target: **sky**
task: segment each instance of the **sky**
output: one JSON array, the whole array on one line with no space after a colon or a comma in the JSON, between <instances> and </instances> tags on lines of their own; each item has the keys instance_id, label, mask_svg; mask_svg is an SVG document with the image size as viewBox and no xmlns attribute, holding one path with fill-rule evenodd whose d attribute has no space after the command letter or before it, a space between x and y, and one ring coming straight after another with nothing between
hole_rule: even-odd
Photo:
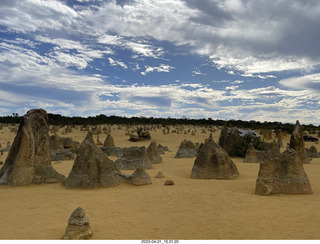
<instances>
[{"instance_id":1,"label":"sky","mask_svg":"<svg viewBox=\"0 0 320 244\"><path fill-rule=\"evenodd\" d=\"M43 108L49 113L71 116L93 116L101 114L131 117L151 117L232 119L294 123L298 120L303 124L320 125L320 1L316 0L224 0L19 0L0 0L0 116L15 114L23 115L31 108Z\"/></svg>"}]
</instances>

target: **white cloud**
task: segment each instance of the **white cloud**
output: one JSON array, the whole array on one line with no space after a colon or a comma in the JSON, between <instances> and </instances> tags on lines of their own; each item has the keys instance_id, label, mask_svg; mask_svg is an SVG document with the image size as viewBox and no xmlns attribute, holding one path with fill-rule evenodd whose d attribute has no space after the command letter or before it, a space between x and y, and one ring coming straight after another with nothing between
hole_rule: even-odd
<instances>
[{"instance_id":1,"label":"white cloud","mask_svg":"<svg viewBox=\"0 0 320 244\"><path fill-rule=\"evenodd\" d=\"M317 18L320 12L320 3L315 2L307 3L286 0L274 2L264 0L257 3L253 1L229 1L219 2L206 0L202 1L151 1L144 0L121 7L112 1L100 6L94 12L86 11L86 17L90 16L90 23L94 23L94 28L97 33L113 32L120 36L129 37L150 37L163 41L169 41L177 45L188 45L191 52L203 55L210 56L213 63L219 67L238 70L247 74L254 74L292 70L310 70L320 63L319 55L320 51L315 48L320 38L315 30L320 23ZM100 25L103 21L106 25Z\"/></svg>"},{"instance_id":2,"label":"white cloud","mask_svg":"<svg viewBox=\"0 0 320 244\"><path fill-rule=\"evenodd\" d=\"M157 48L147 44L133 42L131 41L125 44L125 47L132 50L132 51L141 55L145 57L159 58L159 57L163 56L164 53L163 48L157 47Z\"/></svg>"},{"instance_id":3,"label":"white cloud","mask_svg":"<svg viewBox=\"0 0 320 244\"><path fill-rule=\"evenodd\" d=\"M82 58L76 55L60 52L55 52L51 55L50 56L54 58L61 63L65 65L65 67L74 66L78 68L78 69L82 69L86 68L88 63Z\"/></svg>"},{"instance_id":4,"label":"white cloud","mask_svg":"<svg viewBox=\"0 0 320 244\"><path fill-rule=\"evenodd\" d=\"M116 35L102 34L104 35L99 36L98 38L98 42L101 43L111 45L117 45L115 46L123 45L124 41L124 39L123 38Z\"/></svg>"},{"instance_id":5,"label":"white cloud","mask_svg":"<svg viewBox=\"0 0 320 244\"><path fill-rule=\"evenodd\" d=\"M215 54L210 56L211 61L219 68L235 69L244 72L243 76L249 76L253 77L253 74L267 73L274 72L300 70L311 70L316 64L311 59L305 58L300 59L292 57L293 58L286 58L278 57L277 58L278 54L274 54L274 56L269 55L269 54L259 58L251 56L248 56L248 54L243 54L240 56L236 56L235 53L228 52L230 51L220 52L219 51ZM265 76L261 76L258 78L274 78L274 75Z\"/></svg>"},{"instance_id":6,"label":"white cloud","mask_svg":"<svg viewBox=\"0 0 320 244\"><path fill-rule=\"evenodd\" d=\"M13 1L13 5L1 6L0 11L0 24L8 27L12 30L20 32L36 31L45 29L56 30L65 28L70 27L78 16L77 12L60 1L54 0L47 1L33 0L26 0L22 1Z\"/></svg>"},{"instance_id":7,"label":"white cloud","mask_svg":"<svg viewBox=\"0 0 320 244\"><path fill-rule=\"evenodd\" d=\"M130 41L123 37L116 35L114 35L104 34L98 37L98 42L100 43L117 46L130 50L139 55L133 55L132 57L137 59L140 55L144 57L159 58L163 56L164 52L163 48L154 46L143 42L144 41L134 40L130 40Z\"/></svg>"},{"instance_id":8,"label":"white cloud","mask_svg":"<svg viewBox=\"0 0 320 244\"><path fill-rule=\"evenodd\" d=\"M298 77L293 77L280 80L279 83L284 86L295 89L309 90L313 90L314 91L319 92L320 88L320 73L314 73L316 74L312 74Z\"/></svg>"},{"instance_id":9,"label":"white cloud","mask_svg":"<svg viewBox=\"0 0 320 244\"><path fill-rule=\"evenodd\" d=\"M119 66L123 68L123 69L127 69L128 67L126 64L120 61L112 59L113 58L108 58L109 61L111 66Z\"/></svg>"},{"instance_id":10,"label":"white cloud","mask_svg":"<svg viewBox=\"0 0 320 244\"><path fill-rule=\"evenodd\" d=\"M87 67L88 63L93 61L95 59L103 58L107 54L113 54L112 50L108 48L104 48L103 50L97 49L93 46L88 45L84 45L77 41L72 40L63 38L50 38L42 36L36 36L36 40L43 43L49 43L55 45L49 56L54 58L61 63L65 64L66 67L70 66L74 66L79 69L83 69Z\"/></svg>"},{"instance_id":11,"label":"white cloud","mask_svg":"<svg viewBox=\"0 0 320 244\"><path fill-rule=\"evenodd\" d=\"M196 75L206 75L208 74L202 73L202 72L198 70L193 70L195 71L192 71L193 76Z\"/></svg>"},{"instance_id":12,"label":"white cloud","mask_svg":"<svg viewBox=\"0 0 320 244\"><path fill-rule=\"evenodd\" d=\"M238 86L228 86L224 89L227 90L229 90L234 91L238 89L240 87Z\"/></svg>"},{"instance_id":13,"label":"white cloud","mask_svg":"<svg viewBox=\"0 0 320 244\"><path fill-rule=\"evenodd\" d=\"M157 1L153 0L131 1L121 6L115 0L107 1L91 2L91 7L69 6L63 2L55 0L46 1L34 0L26 0L24 1L15 1L11 4L2 4L0 12L0 24L14 31L29 32L48 30L70 35L89 37L103 44L120 46L144 57L158 58L164 56L165 50L148 41L153 38L162 41L168 41L176 45L187 45L190 52L210 56L213 63L218 67L241 71L245 74L257 74L292 70L310 70L320 63L320 51L317 47L320 37L316 31L319 25L320 3L316 1L308 2L285 0L275 2L264 0L258 2L252 1L231 0L225 1L189 1L175 0Z\"/></svg>"},{"instance_id":14,"label":"white cloud","mask_svg":"<svg viewBox=\"0 0 320 244\"><path fill-rule=\"evenodd\" d=\"M148 73L156 71L157 72L168 72L166 73L170 72L171 69L173 69L175 68L168 65L162 64L159 65L161 66L155 67L147 66L146 64L145 68L146 68L144 72L141 72L142 75L146 75Z\"/></svg>"},{"instance_id":15,"label":"white cloud","mask_svg":"<svg viewBox=\"0 0 320 244\"><path fill-rule=\"evenodd\" d=\"M182 87L186 87L199 88L203 88L204 87L203 84L193 83L188 83L186 84L181 84Z\"/></svg>"}]
</instances>

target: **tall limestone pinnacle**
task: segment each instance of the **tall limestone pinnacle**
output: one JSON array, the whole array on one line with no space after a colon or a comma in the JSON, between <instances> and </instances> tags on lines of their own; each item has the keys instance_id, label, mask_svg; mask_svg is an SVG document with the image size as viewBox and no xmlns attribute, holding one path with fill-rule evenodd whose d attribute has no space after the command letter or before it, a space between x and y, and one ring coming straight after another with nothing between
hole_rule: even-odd
<instances>
[{"instance_id":1,"label":"tall limestone pinnacle","mask_svg":"<svg viewBox=\"0 0 320 244\"><path fill-rule=\"evenodd\" d=\"M52 166L50 157L48 116L45 110L41 109L33 109L28 111L21 122L15 138L4 165L3 166L0 171L0 184L7 185L24 185L34 183L43 183L62 182L67 178L57 172Z\"/></svg>"},{"instance_id":2,"label":"tall limestone pinnacle","mask_svg":"<svg viewBox=\"0 0 320 244\"><path fill-rule=\"evenodd\" d=\"M298 120L297 120L293 131L290 138L290 145L289 147L293 149L297 152L300 159L303 164L307 164L310 163L310 160L306 152L304 140L303 136L303 132L302 127L299 122Z\"/></svg>"}]
</instances>

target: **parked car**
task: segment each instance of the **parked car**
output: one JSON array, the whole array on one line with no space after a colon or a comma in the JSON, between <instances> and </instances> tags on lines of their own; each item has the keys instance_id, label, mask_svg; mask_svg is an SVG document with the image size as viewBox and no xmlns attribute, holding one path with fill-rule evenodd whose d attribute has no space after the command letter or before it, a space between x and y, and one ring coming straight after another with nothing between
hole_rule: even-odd
<instances>
[{"instance_id":1,"label":"parked car","mask_svg":"<svg viewBox=\"0 0 320 244\"><path fill-rule=\"evenodd\" d=\"M259 135L255 132L251 130L246 130L238 129L240 137L244 137L245 135L249 134L253 137L259 138Z\"/></svg>"},{"instance_id":2,"label":"parked car","mask_svg":"<svg viewBox=\"0 0 320 244\"><path fill-rule=\"evenodd\" d=\"M318 141L318 138L310 136L311 135L304 135L303 137L305 142L306 141L314 141L312 142L317 141Z\"/></svg>"}]
</instances>

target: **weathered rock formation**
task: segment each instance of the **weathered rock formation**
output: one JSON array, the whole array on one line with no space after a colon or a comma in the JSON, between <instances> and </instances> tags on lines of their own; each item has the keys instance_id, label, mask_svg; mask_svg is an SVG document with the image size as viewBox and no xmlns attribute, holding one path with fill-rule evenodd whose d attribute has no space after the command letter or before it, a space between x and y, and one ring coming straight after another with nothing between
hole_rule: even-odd
<instances>
[{"instance_id":1,"label":"weathered rock formation","mask_svg":"<svg viewBox=\"0 0 320 244\"><path fill-rule=\"evenodd\" d=\"M144 185L152 184L152 183L151 179L149 175L145 170L141 169L136 169L134 173L127 178L127 183L128 183L139 186Z\"/></svg>"},{"instance_id":2,"label":"weathered rock formation","mask_svg":"<svg viewBox=\"0 0 320 244\"><path fill-rule=\"evenodd\" d=\"M0 184L13 185L24 185L32 183L42 183L63 182L66 177L56 172L56 171L52 166L50 157L48 117L46 111L42 109L34 109L29 111L28 111L21 122L15 138L4 165L3 166L0 171Z\"/></svg>"},{"instance_id":3,"label":"weathered rock formation","mask_svg":"<svg viewBox=\"0 0 320 244\"><path fill-rule=\"evenodd\" d=\"M50 155L51 160L54 161L72 160L74 159L74 153L69 149L58 149L56 150L51 150Z\"/></svg>"},{"instance_id":4,"label":"weathered rock formation","mask_svg":"<svg viewBox=\"0 0 320 244\"><path fill-rule=\"evenodd\" d=\"M241 142L241 137L240 137L238 129L235 127L233 127L230 132L227 128L223 128L221 131L219 138L219 143L218 141L219 146L225 150L228 154L230 157L234 157L239 156L238 154L238 150L237 145L240 140Z\"/></svg>"},{"instance_id":5,"label":"weathered rock formation","mask_svg":"<svg viewBox=\"0 0 320 244\"><path fill-rule=\"evenodd\" d=\"M109 134L106 138L103 145L104 147L109 148L115 147L114 140L111 134Z\"/></svg>"},{"instance_id":6,"label":"weathered rock formation","mask_svg":"<svg viewBox=\"0 0 320 244\"><path fill-rule=\"evenodd\" d=\"M236 178L239 174L236 166L225 151L212 140L208 140L201 148L194 163L191 174L191 178L196 179L232 179Z\"/></svg>"},{"instance_id":7,"label":"weathered rock formation","mask_svg":"<svg viewBox=\"0 0 320 244\"><path fill-rule=\"evenodd\" d=\"M121 157L124 153L126 149L126 148L115 147L114 140L111 134L110 135L109 133L104 142L103 147L101 147L101 150L109 156L114 156Z\"/></svg>"},{"instance_id":8,"label":"weathered rock formation","mask_svg":"<svg viewBox=\"0 0 320 244\"><path fill-rule=\"evenodd\" d=\"M119 169L128 170L141 168L139 169L151 169L152 167L151 163L148 157L146 148L144 146L142 147L131 147L127 148L121 158L120 158L115 161L115 164Z\"/></svg>"},{"instance_id":9,"label":"weathered rock formation","mask_svg":"<svg viewBox=\"0 0 320 244\"><path fill-rule=\"evenodd\" d=\"M162 158L158 150L158 147L156 142L154 140L153 143L152 141L147 149L147 154L149 159L152 164L157 164L162 162Z\"/></svg>"},{"instance_id":10,"label":"weathered rock formation","mask_svg":"<svg viewBox=\"0 0 320 244\"><path fill-rule=\"evenodd\" d=\"M101 147L100 149L106 154L109 156L113 156L122 157L125 152L127 148L113 147Z\"/></svg>"},{"instance_id":11,"label":"weathered rock formation","mask_svg":"<svg viewBox=\"0 0 320 244\"><path fill-rule=\"evenodd\" d=\"M164 178L164 176L162 172L160 170L155 176L155 178Z\"/></svg>"},{"instance_id":12,"label":"weathered rock formation","mask_svg":"<svg viewBox=\"0 0 320 244\"><path fill-rule=\"evenodd\" d=\"M311 146L310 149L307 149L307 156L311 158L319 158L320 156L318 151L315 146Z\"/></svg>"},{"instance_id":13,"label":"weathered rock formation","mask_svg":"<svg viewBox=\"0 0 320 244\"><path fill-rule=\"evenodd\" d=\"M174 185L174 181L172 180L166 180L164 184L164 185L171 186L169 185Z\"/></svg>"},{"instance_id":14,"label":"weathered rock formation","mask_svg":"<svg viewBox=\"0 0 320 244\"><path fill-rule=\"evenodd\" d=\"M282 154L276 151L261 152L259 155L260 168L256 182L255 194L262 195L267 195L281 193L293 193L308 194L312 193L311 187L307 176L304 170L302 162L299 158L299 154L294 150L290 148L290 149L283 152Z\"/></svg>"},{"instance_id":15,"label":"weathered rock formation","mask_svg":"<svg viewBox=\"0 0 320 244\"><path fill-rule=\"evenodd\" d=\"M160 155L165 154L165 151L169 151L168 147L166 146L162 146L160 143L158 146L158 153L159 151Z\"/></svg>"},{"instance_id":16,"label":"weathered rock formation","mask_svg":"<svg viewBox=\"0 0 320 244\"><path fill-rule=\"evenodd\" d=\"M68 220L68 225L66 229L65 233L62 239L65 240L83 240L90 239L92 236L93 232L90 226L90 222L88 218L85 215L85 211L80 207L76 208L71 215Z\"/></svg>"},{"instance_id":17,"label":"weathered rock formation","mask_svg":"<svg viewBox=\"0 0 320 244\"><path fill-rule=\"evenodd\" d=\"M74 159L74 155L73 150L74 150L80 147L80 143L72 140L71 138L64 137L60 137L57 135L53 135L49 137L50 153L51 160L55 161L70 160Z\"/></svg>"},{"instance_id":18,"label":"weathered rock formation","mask_svg":"<svg viewBox=\"0 0 320 244\"><path fill-rule=\"evenodd\" d=\"M177 152L175 156L175 158L189 158L196 157L196 156L198 152L198 148L194 143L190 141L185 139L186 140L182 141Z\"/></svg>"},{"instance_id":19,"label":"weathered rock formation","mask_svg":"<svg viewBox=\"0 0 320 244\"><path fill-rule=\"evenodd\" d=\"M120 183L125 180L125 175L119 171L115 164L108 158L106 154L101 151L95 144L91 132L89 132L87 136L82 143L79 149L79 154L75 159L74 164L70 173L65 183L66 187L71 188L87 188L106 187L118 185Z\"/></svg>"},{"instance_id":20,"label":"weathered rock formation","mask_svg":"<svg viewBox=\"0 0 320 244\"><path fill-rule=\"evenodd\" d=\"M304 141L302 128L298 120L297 120L295 125L294 130L291 135L290 140L290 145L289 147L295 150L297 153L301 161L301 162L305 164L310 163L310 160L306 153L305 145Z\"/></svg>"},{"instance_id":21,"label":"weathered rock formation","mask_svg":"<svg viewBox=\"0 0 320 244\"><path fill-rule=\"evenodd\" d=\"M258 157L259 151L255 149L252 143L249 143L248 146L245 157L243 160L243 163L258 163Z\"/></svg>"},{"instance_id":22,"label":"weathered rock formation","mask_svg":"<svg viewBox=\"0 0 320 244\"><path fill-rule=\"evenodd\" d=\"M76 141L69 137L61 137L56 134L49 137L49 142L50 148L51 150L60 149L76 149L80 147L80 143Z\"/></svg>"}]
</instances>

